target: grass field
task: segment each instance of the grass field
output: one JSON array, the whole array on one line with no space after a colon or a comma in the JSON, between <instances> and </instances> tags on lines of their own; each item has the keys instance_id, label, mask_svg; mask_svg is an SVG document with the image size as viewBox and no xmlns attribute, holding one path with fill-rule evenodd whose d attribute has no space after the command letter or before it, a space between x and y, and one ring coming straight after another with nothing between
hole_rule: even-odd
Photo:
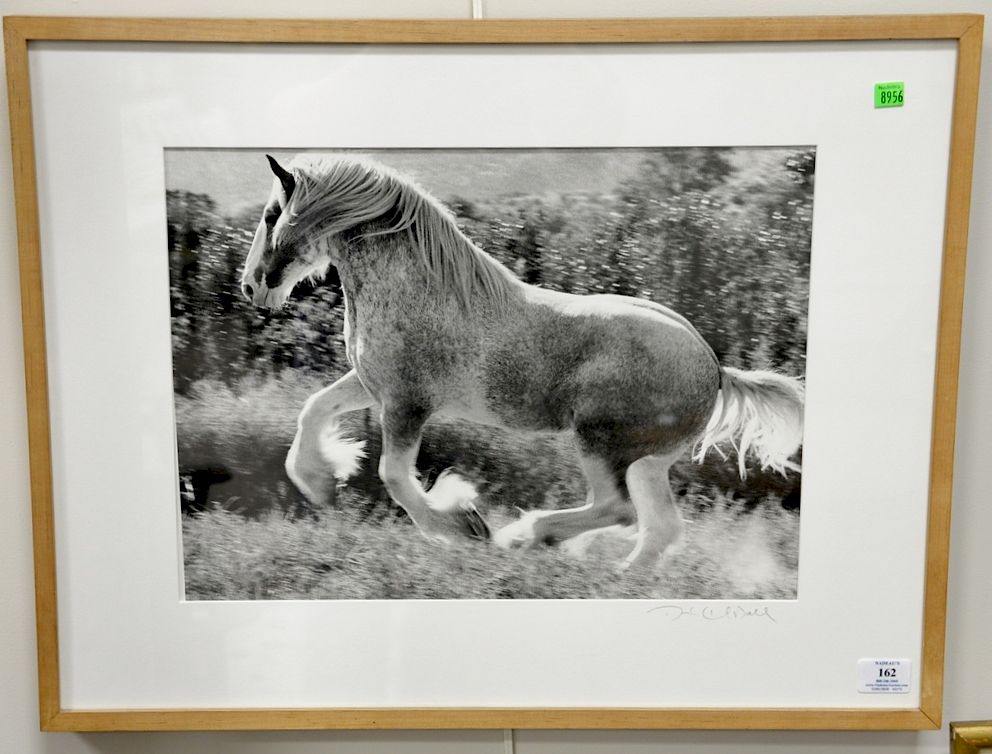
<instances>
[{"instance_id":1,"label":"grass field","mask_svg":"<svg viewBox=\"0 0 992 754\"><path fill-rule=\"evenodd\" d=\"M741 504L728 500L700 506L698 500L683 506L687 525L683 540L651 572L623 572L617 567L633 544L625 536L609 530L592 538L580 556L569 546L506 551L486 542L467 541L445 546L433 544L420 535L405 517L389 515L362 518L360 506L349 508L344 494L341 507L319 517L293 520L274 512L254 520L217 508L183 520L187 598L204 600L257 599L492 599L515 598L552 599L596 598L721 599L795 598L798 572L798 515L773 504L747 512ZM495 510L486 514L495 529L513 517Z\"/></svg>"},{"instance_id":2,"label":"grass field","mask_svg":"<svg viewBox=\"0 0 992 754\"><path fill-rule=\"evenodd\" d=\"M381 434L374 417L356 411L343 422L349 436L366 442L367 457L361 470L325 505L310 511L285 474L284 463L300 405L320 383L290 371L277 377L236 383L202 382L176 402L180 468L187 479L197 470L223 471L219 481L204 492L203 510L182 517L187 598L208 600L253 599L631 598L702 599L795 598L797 589L799 524L798 500L783 508L782 499L798 494L798 480L751 469L746 480L739 479L735 456L724 460L714 453L701 465L683 459L672 471L680 512L687 525L682 539L651 573L624 573L618 568L634 543L612 531L552 548L505 551L488 542L466 541L443 547L428 542L390 500L375 472ZM454 467L478 488L480 509L494 531L519 516L519 510L570 507L585 499L585 486L568 436L529 437L464 423L439 421L428 425L417 466L426 485L444 469Z\"/></svg>"}]
</instances>

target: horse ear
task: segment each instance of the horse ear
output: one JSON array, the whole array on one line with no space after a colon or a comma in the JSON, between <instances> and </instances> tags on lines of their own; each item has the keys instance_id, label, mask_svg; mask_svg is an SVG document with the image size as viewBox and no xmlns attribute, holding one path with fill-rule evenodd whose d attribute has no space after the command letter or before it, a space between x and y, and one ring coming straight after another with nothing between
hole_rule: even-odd
<instances>
[{"instance_id":1,"label":"horse ear","mask_svg":"<svg viewBox=\"0 0 992 754\"><path fill-rule=\"evenodd\" d=\"M286 196L287 201L291 197L296 185L295 180L292 174L281 166L271 155L265 154L266 158L275 176L279 179Z\"/></svg>"}]
</instances>

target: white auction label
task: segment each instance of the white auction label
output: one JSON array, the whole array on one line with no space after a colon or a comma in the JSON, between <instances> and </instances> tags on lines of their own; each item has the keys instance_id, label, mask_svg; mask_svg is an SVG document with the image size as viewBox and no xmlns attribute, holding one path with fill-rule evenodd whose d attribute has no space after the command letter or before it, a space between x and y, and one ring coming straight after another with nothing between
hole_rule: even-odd
<instances>
[{"instance_id":1,"label":"white auction label","mask_svg":"<svg viewBox=\"0 0 992 754\"><path fill-rule=\"evenodd\" d=\"M859 659L858 664L858 692L863 693L908 693L910 689L911 672L912 662L906 659Z\"/></svg>"}]
</instances>

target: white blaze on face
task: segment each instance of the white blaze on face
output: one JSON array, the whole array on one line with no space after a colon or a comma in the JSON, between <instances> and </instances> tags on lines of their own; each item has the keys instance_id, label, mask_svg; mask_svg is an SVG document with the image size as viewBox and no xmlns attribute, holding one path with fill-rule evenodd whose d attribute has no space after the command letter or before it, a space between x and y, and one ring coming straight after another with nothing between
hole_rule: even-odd
<instances>
[{"instance_id":1,"label":"white blaze on face","mask_svg":"<svg viewBox=\"0 0 992 754\"><path fill-rule=\"evenodd\" d=\"M269 234L263 210L263 217L259 220L250 249L245 261L241 281L243 285L248 285L253 290L252 303L256 306L265 306L268 293L264 278L256 279L256 271L262 263L263 256L269 240ZM279 181L275 179L267 201L265 207L269 207L274 199L278 199L281 209L286 207L286 197Z\"/></svg>"},{"instance_id":2,"label":"white blaze on face","mask_svg":"<svg viewBox=\"0 0 992 754\"><path fill-rule=\"evenodd\" d=\"M241 281L250 293L252 302L256 306L272 309L281 307L287 300L297 284L307 278L322 278L331 264L332 242L325 239L313 244L298 244L294 250L295 256L287 265L284 260L276 263L280 266L279 286L270 289L267 278L272 274L257 274L265 271L263 264L266 254L281 232L285 232L288 199L280 181L276 178L246 259ZM279 217L273 222L266 223L266 217L273 214L277 205L279 209Z\"/></svg>"},{"instance_id":3,"label":"white blaze on face","mask_svg":"<svg viewBox=\"0 0 992 754\"><path fill-rule=\"evenodd\" d=\"M246 259L242 276L242 283L247 283L257 288L257 284L254 278L254 271L261 262L262 255L266 244L266 227L264 221L260 220L257 228L248 254Z\"/></svg>"}]
</instances>

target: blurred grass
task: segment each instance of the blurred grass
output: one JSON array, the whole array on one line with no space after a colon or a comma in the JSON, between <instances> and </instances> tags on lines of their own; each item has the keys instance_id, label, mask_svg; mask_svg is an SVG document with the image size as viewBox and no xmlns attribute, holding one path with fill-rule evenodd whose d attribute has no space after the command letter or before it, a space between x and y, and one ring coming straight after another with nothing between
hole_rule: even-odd
<instances>
[{"instance_id":1,"label":"blurred grass","mask_svg":"<svg viewBox=\"0 0 992 754\"><path fill-rule=\"evenodd\" d=\"M293 521L273 512L256 521L218 508L183 520L187 598L196 600L265 599L495 599L512 598L557 599L587 598L730 599L791 599L797 594L799 514L770 506L747 512L741 503L725 499L701 515L689 516L683 541L650 572L623 572L617 567L633 545L629 538L607 531L594 538L583 557L575 557L562 547L506 551L486 542L466 541L440 547L428 541L405 518L394 516L371 520L360 517L360 506L344 506L317 519L303 518ZM496 528L512 520L512 514L490 512L490 521Z\"/></svg>"},{"instance_id":2,"label":"blurred grass","mask_svg":"<svg viewBox=\"0 0 992 754\"><path fill-rule=\"evenodd\" d=\"M343 419L349 436L366 441L369 460L333 499L311 508L287 478L282 464L295 430L295 418L306 397L323 385L298 373L286 372L274 378L240 380L233 387L217 382L200 382L175 399L181 475L209 470L213 485L201 491L201 510L188 509L182 525L188 599L266 599L633 598L698 599L795 598L797 585L799 512L782 506L782 498L798 493L798 481L752 471L745 483L737 477L735 460L712 456L703 466L683 461L673 469L673 484L686 529L682 540L651 573L622 573L618 567L634 544L612 531L585 538L585 556L570 556L568 547L504 551L486 542L461 542L442 548L427 541L389 499L375 472L380 430L370 412L356 412ZM453 467L478 486L480 508L494 530L518 518L519 509L571 507L585 500L585 487L569 438L524 436L455 421L429 423L417 465L427 485L445 468Z\"/></svg>"}]
</instances>

